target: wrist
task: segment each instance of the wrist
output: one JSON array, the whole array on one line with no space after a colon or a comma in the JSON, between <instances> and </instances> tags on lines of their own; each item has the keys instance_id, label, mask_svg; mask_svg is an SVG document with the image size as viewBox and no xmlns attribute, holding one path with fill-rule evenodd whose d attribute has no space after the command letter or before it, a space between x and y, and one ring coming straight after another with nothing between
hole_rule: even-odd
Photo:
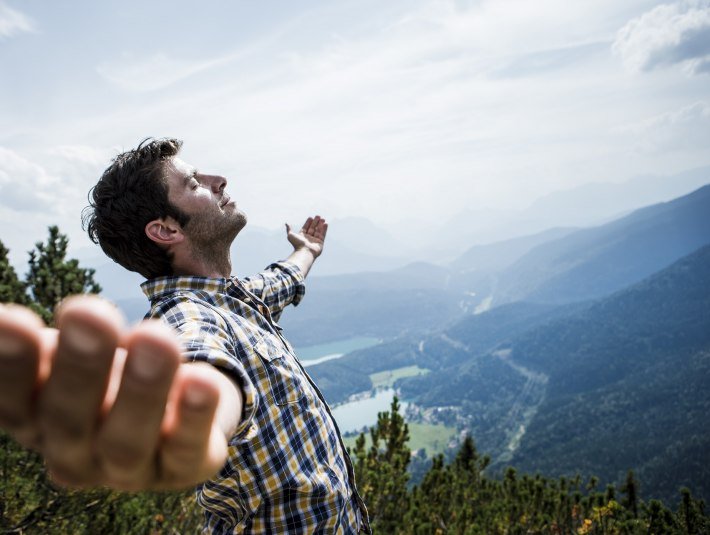
<instances>
[{"instance_id":1,"label":"wrist","mask_svg":"<svg viewBox=\"0 0 710 535\"><path fill-rule=\"evenodd\" d=\"M298 246L294 246L294 253L308 255L313 261L320 255L321 251L315 251L306 245L300 245Z\"/></svg>"}]
</instances>

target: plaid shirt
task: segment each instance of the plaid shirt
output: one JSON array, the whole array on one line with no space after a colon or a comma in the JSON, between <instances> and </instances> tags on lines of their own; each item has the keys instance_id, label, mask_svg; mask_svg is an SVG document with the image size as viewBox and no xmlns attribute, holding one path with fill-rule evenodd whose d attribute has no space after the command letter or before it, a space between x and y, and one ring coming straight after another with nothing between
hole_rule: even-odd
<instances>
[{"instance_id":1,"label":"plaid shirt","mask_svg":"<svg viewBox=\"0 0 710 535\"><path fill-rule=\"evenodd\" d=\"M278 262L252 278L162 277L145 282L141 287L152 303L147 317L158 317L176 329L187 360L208 362L229 375L242 389L244 401L242 419L229 443L229 459L216 478L205 483L198 488L198 500L205 510L205 533L357 533L359 529L369 532L366 509L355 488L352 465L327 403L296 357L276 322L285 306L299 303L305 292L302 273L294 263Z\"/></svg>"}]
</instances>

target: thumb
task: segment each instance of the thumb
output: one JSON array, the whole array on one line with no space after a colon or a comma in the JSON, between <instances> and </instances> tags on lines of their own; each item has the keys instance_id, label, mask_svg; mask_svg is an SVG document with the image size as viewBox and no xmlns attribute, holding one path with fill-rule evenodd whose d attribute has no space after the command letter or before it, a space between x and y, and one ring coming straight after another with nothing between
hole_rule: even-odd
<instances>
[{"instance_id":1,"label":"thumb","mask_svg":"<svg viewBox=\"0 0 710 535\"><path fill-rule=\"evenodd\" d=\"M289 235L291 232L291 228L289 224L287 223L285 223L286 230Z\"/></svg>"}]
</instances>

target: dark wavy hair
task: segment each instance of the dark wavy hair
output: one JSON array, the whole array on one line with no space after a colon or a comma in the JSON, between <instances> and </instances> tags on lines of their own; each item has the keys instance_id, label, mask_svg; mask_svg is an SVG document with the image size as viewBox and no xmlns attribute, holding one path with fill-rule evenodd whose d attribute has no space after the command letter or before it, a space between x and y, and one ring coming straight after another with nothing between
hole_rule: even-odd
<instances>
[{"instance_id":1,"label":"dark wavy hair","mask_svg":"<svg viewBox=\"0 0 710 535\"><path fill-rule=\"evenodd\" d=\"M121 153L114 158L97 183L89 192L89 204L82 213L82 225L94 243L98 243L108 256L127 269L139 273L148 279L173 274L172 259L166 250L148 238L145 232L146 224L155 219L171 217L185 227L190 217L169 202L166 172L166 164L170 158L178 154L182 145L182 141L170 138L160 139L147 138L135 149Z\"/></svg>"}]
</instances>

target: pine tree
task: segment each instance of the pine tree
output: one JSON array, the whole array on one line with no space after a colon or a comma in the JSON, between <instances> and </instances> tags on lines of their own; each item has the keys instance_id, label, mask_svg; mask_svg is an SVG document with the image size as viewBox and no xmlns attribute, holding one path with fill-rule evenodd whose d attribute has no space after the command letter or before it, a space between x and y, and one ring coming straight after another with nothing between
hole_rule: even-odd
<instances>
[{"instance_id":1,"label":"pine tree","mask_svg":"<svg viewBox=\"0 0 710 535\"><path fill-rule=\"evenodd\" d=\"M666 535L672 533L681 533L675 520L672 513L658 500L650 500L646 515L648 527L648 535Z\"/></svg>"},{"instance_id":2,"label":"pine tree","mask_svg":"<svg viewBox=\"0 0 710 535\"><path fill-rule=\"evenodd\" d=\"M634 518L638 518L638 484L634 477L633 470L628 470L626 481L620 490L624 496L622 500L621 505L631 512Z\"/></svg>"},{"instance_id":3,"label":"pine tree","mask_svg":"<svg viewBox=\"0 0 710 535\"><path fill-rule=\"evenodd\" d=\"M694 535L704 534L710 532L710 519L705 515L704 510L705 503L701 500L694 500L689 489L685 487L680 489L681 497L681 501L678 510L678 517L679 523L683 528L685 533Z\"/></svg>"},{"instance_id":4,"label":"pine tree","mask_svg":"<svg viewBox=\"0 0 710 535\"><path fill-rule=\"evenodd\" d=\"M392 402L390 412L379 412L377 425L370 430L370 449L365 448L365 434L359 436L354 453L357 459L355 469L357 481L367 505L373 527L377 533L393 534L401 524L408 505L407 483L409 476L406 470L412 455L407 443L409 436L408 427L399 411L400 405L396 395Z\"/></svg>"},{"instance_id":5,"label":"pine tree","mask_svg":"<svg viewBox=\"0 0 710 535\"><path fill-rule=\"evenodd\" d=\"M26 304L27 300L26 287L18 277L8 258L9 251L0 240L0 303L13 303Z\"/></svg>"},{"instance_id":6,"label":"pine tree","mask_svg":"<svg viewBox=\"0 0 710 535\"><path fill-rule=\"evenodd\" d=\"M61 300L70 295L85 293L99 293L102 289L94 280L95 269L87 269L79 267L79 262L75 259L66 260L68 237L60 232L58 226L49 226L49 236L46 243L37 242L34 250L29 251L29 270L25 281L30 290L32 299L30 305L48 324L52 324L54 308Z\"/></svg>"}]
</instances>

